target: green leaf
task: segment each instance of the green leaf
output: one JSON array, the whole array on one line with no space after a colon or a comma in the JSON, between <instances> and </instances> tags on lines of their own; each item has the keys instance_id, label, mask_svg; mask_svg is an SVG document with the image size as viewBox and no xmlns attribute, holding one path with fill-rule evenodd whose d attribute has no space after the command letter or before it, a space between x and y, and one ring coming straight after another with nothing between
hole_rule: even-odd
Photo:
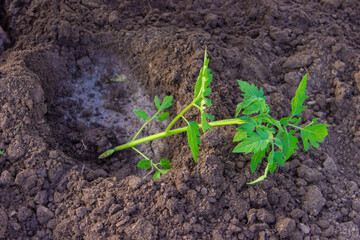
<instances>
[{"instance_id":1,"label":"green leaf","mask_svg":"<svg viewBox=\"0 0 360 240\"><path fill-rule=\"evenodd\" d=\"M249 106L244 109L243 114L245 115L249 115L260 112L265 107L262 105L266 104L262 101L254 100Z\"/></svg>"},{"instance_id":2,"label":"green leaf","mask_svg":"<svg viewBox=\"0 0 360 240\"><path fill-rule=\"evenodd\" d=\"M254 84L250 85L249 83L242 81L238 80L238 82L243 93L243 98L244 96L243 102L237 105L236 114L236 118L242 109L244 109L243 115L249 115L260 112L268 112L270 109L268 105L266 103L266 97L264 97L264 93L262 89L260 91Z\"/></svg>"},{"instance_id":3,"label":"green leaf","mask_svg":"<svg viewBox=\"0 0 360 240\"><path fill-rule=\"evenodd\" d=\"M253 84L250 85L250 84L244 81L238 80L238 82L240 86L240 88L243 93L244 94L242 94L245 99L250 98L262 98L265 100L267 99L264 97L264 93L262 89L260 90Z\"/></svg>"},{"instance_id":4,"label":"green leaf","mask_svg":"<svg viewBox=\"0 0 360 240\"><path fill-rule=\"evenodd\" d=\"M168 108L172 106L172 104L173 96L166 96L163 101L160 107L159 106L159 111L161 111Z\"/></svg>"},{"instance_id":5,"label":"green leaf","mask_svg":"<svg viewBox=\"0 0 360 240\"><path fill-rule=\"evenodd\" d=\"M301 117L297 118L292 118L291 121L292 122L296 125L298 125L301 121Z\"/></svg>"},{"instance_id":6,"label":"green leaf","mask_svg":"<svg viewBox=\"0 0 360 240\"><path fill-rule=\"evenodd\" d=\"M248 133L248 137L246 138L235 147L233 151L234 152L236 153L243 152L247 154L251 152L256 153L260 151L262 151L267 147L270 142L270 137L269 133L265 134L264 132L260 132L260 134L258 134L254 132L250 133Z\"/></svg>"},{"instance_id":7,"label":"green leaf","mask_svg":"<svg viewBox=\"0 0 360 240\"><path fill-rule=\"evenodd\" d=\"M251 158L251 162L250 164L252 173L254 173L257 167L261 162L262 159L265 155L265 150L264 150L253 154Z\"/></svg>"},{"instance_id":8,"label":"green leaf","mask_svg":"<svg viewBox=\"0 0 360 240\"><path fill-rule=\"evenodd\" d=\"M155 96L155 97L154 101L156 106L159 111L160 108L160 100L158 96Z\"/></svg>"},{"instance_id":9,"label":"green leaf","mask_svg":"<svg viewBox=\"0 0 360 240\"><path fill-rule=\"evenodd\" d=\"M290 158L290 156L296 152L296 150L300 150L299 149L298 145L299 141L297 137L293 135L296 131L292 131L288 132L282 131L284 132L279 132L278 136L280 139L282 143L283 148L282 152L284 156L284 161L285 161Z\"/></svg>"},{"instance_id":10,"label":"green leaf","mask_svg":"<svg viewBox=\"0 0 360 240\"><path fill-rule=\"evenodd\" d=\"M0 155L3 155L5 158L5 154L1 151L0 150Z\"/></svg>"},{"instance_id":11,"label":"green leaf","mask_svg":"<svg viewBox=\"0 0 360 240\"><path fill-rule=\"evenodd\" d=\"M306 90L307 78L308 74L306 74L303 78L299 85L297 90L296 91L295 96L291 101L292 110L291 114L291 118L295 116L297 116L301 114L301 112L307 107L302 106L304 102L308 97L306 94Z\"/></svg>"},{"instance_id":12,"label":"green leaf","mask_svg":"<svg viewBox=\"0 0 360 240\"><path fill-rule=\"evenodd\" d=\"M203 99L205 100L203 100L208 107L211 107L212 105L212 103L210 99L206 98Z\"/></svg>"},{"instance_id":13,"label":"green leaf","mask_svg":"<svg viewBox=\"0 0 360 240\"><path fill-rule=\"evenodd\" d=\"M284 165L284 162L282 153L279 151L274 152L273 150L269 153L268 158L268 164L270 172L273 173L275 171L277 164L282 165Z\"/></svg>"},{"instance_id":14,"label":"green leaf","mask_svg":"<svg viewBox=\"0 0 360 240\"><path fill-rule=\"evenodd\" d=\"M197 81L195 85L194 92L194 100L198 98L200 96L202 96L200 100L197 103L199 106L202 99L202 97L209 95L211 91L210 87L208 91L208 86L209 86L212 80L213 75L209 73L212 71L208 68L209 60L207 57L207 50L205 50L204 57L204 61L203 66L200 71Z\"/></svg>"},{"instance_id":15,"label":"green leaf","mask_svg":"<svg viewBox=\"0 0 360 240\"><path fill-rule=\"evenodd\" d=\"M148 115L147 113L143 111L138 109L134 109L133 112L139 117L144 120L148 120Z\"/></svg>"},{"instance_id":16,"label":"green leaf","mask_svg":"<svg viewBox=\"0 0 360 240\"><path fill-rule=\"evenodd\" d=\"M247 132L243 130L238 130L235 134L234 139L233 137L233 142L238 142L242 140L247 137Z\"/></svg>"},{"instance_id":17,"label":"green leaf","mask_svg":"<svg viewBox=\"0 0 360 240\"><path fill-rule=\"evenodd\" d=\"M246 121L246 122L241 124L241 126L236 129L238 130L242 130L247 132L248 133L252 132L254 131L257 124L256 123L251 117L247 116L244 116L239 118L241 120Z\"/></svg>"},{"instance_id":18,"label":"green leaf","mask_svg":"<svg viewBox=\"0 0 360 240\"><path fill-rule=\"evenodd\" d=\"M169 160L165 159L161 159L160 161L160 165L165 169L170 169L171 167L171 162Z\"/></svg>"},{"instance_id":19,"label":"green leaf","mask_svg":"<svg viewBox=\"0 0 360 240\"><path fill-rule=\"evenodd\" d=\"M161 170L156 170L155 174L153 175L153 179L157 179L161 177L161 175L166 173L171 170L169 169L159 169Z\"/></svg>"},{"instance_id":20,"label":"green leaf","mask_svg":"<svg viewBox=\"0 0 360 240\"><path fill-rule=\"evenodd\" d=\"M305 150L308 151L309 147L309 141L314 148L318 148L319 147L318 142L323 142L324 138L328 135L327 126L330 126L326 124L318 124L316 125L309 125L301 129L301 136Z\"/></svg>"},{"instance_id":21,"label":"green leaf","mask_svg":"<svg viewBox=\"0 0 360 240\"><path fill-rule=\"evenodd\" d=\"M138 168L146 169L151 168L151 161L149 160L141 160L137 165Z\"/></svg>"},{"instance_id":22,"label":"green leaf","mask_svg":"<svg viewBox=\"0 0 360 240\"><path fill-rule=\"evenodd\" d=\"M291 121L291 117L284 117L286 118L282 118L280 121L280 123L283 127L287 127L289 124L290 119Z\"/></svg>"},{"instance_id":23,"label":"green leaf","mask_svg":"<svg viewBox=\"0 0 360 240\"><path fill-rule=\"evenodd\" d=\"M208 119L213 121L214 119L215 121L215 117L214 116L210 114L206 114L206 116Z\"/></svg>"},{"instance_id":24,"label":"green leaf","mask_svg":"<svg viewBox=\"0 0 360 240\"><path fill-rule=\"evenodd\" d=\"M243 107L243 103L239 103L237 106L236 111L235 118L237 118L241 111Z\"/></svg>"},{"instance_id":25,"label":"green leaf","mask_svg":"<svg viewBox=\"0 0 360 240\"><path fill-rule=\"evenodd\" d=\"M275 138L275 141L274 143L282 152L283 148L283 144L279 138Z\"/></svg>"},{"instance_id":26,"label":"green leaf","mask_svg":"<svg viewBox=\"0 0 360 240\"><path fill-rule=\"evenodd\" d=\"M211 88L206 88L204 92L204 96L206 96L210 95L210 94L212 90Z\"/></svg>"},{"instance_id":27,"label":"green leaf","mask_svg":"<svg viewBox=\"0 0 360 240\"><path fill-rule=\"evenodd\" d=\"M98 159L102 159L108 157L114 153L116 151L113 149L109 149L111 150L108 150L100 155L98 158Z\"/></svg>"},{"instance_id":28,"label":"green leaf","mask_svg":"<svg viewBox=\"0 0 360 240\"><path fill-rule=\"evenodd\" d=\"M199 150L199 146L197 145L201 144L200 139L199 140L200 133L198 124L194 121L191 122L190 121L187 129L188 143L191 149L191 151L193 155L194 161L197 162L198 158Z\"/></svg>"},{"instance_id":29,"label":"green leaf","mask_svg":"<svg viewBox=\"0 0 360 240\"><path fill-rule=\"evenodd\" d=\"M312 121L308 126L314 125L318 120L318 118L313 119Z\"/></svg>"},{"instance_id":30,"label":"green leaf","mask_svg":"<svg viewBox=\"0 0 360 240\"><path fill-rule=\"evenodd\" d=\"M159 121L163 121L167 119L168 119L169 115L169 112L165 112L161 113L161 114L157 116L157 118Z\"/></svg>"},{"instance_id":31,"label":"green leaf","mask_svg":"<svg viewBox=\"0 0 360 240\"><path fill-rule=\"evenodd\" d=\"M212 127L208 124L207 118L211 119L210 115L206 114L205 110L207 106L211 106L212 104L210 99L206 98L211 92L211 88L209 88L209 86L212 80L213 76L214 75L210 74L211 70L208 68L209 60L207 57L207 50L205 50L204 58L204 62L203 66L200 71L195 87L194 92L194 100L196 105L200 108L201 116L201 124L203 132L205 132L210 129L212 131Z\"/></svg>"},{"instance_id":32,"label":"green leaf","mask_svg":"<svg viewBox=\"0 0 360 240\"><path fill-rule=\"evenodd\" d=\"M201 123L202 129L204 133L208 130L213 130L212 126L208 123L207 118L208 118L208 114L207 114L203 111L201 111Z\"/></svg>"},{"instance_id":33,"label":"green leaf","mask_svg":"<svg viewBox=\"0 0 360 240\"><path fill-rule=\"evenodd\" d=\"M278 121L272 118L271 116L268 116L264 118L264 121L269 123L275 126L280 130L283 130L283 128L280 121Z\"/></svg>"}]
</instances>

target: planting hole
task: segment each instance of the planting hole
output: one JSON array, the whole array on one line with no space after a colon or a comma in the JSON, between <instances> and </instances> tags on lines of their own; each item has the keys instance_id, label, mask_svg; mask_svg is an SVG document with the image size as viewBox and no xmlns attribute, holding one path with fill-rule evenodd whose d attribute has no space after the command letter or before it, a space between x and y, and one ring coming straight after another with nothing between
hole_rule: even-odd
<instances>
[{"instance_id":1,"label":"planting hole","mask_svg":"<svg viewBox=\"0 0 360 240\"><path fill-rule=\"evenodd\" d=\"M147 112L150 116L156 113L153 101L141 87L129 68L125 63L108 58L95 64L92 69L81 73L80 77L68 82L63 83L58 96L51 102L48 119L52 127L53 144L60 148L68 155L79 161L80 165L90 171L96 170L102 176L115 176L120 179L132 174L145 175L146 171L137 169L136 164L142 158L130 149L118 152L108 158L100 160L96 157L110 148L127 142L133 138L144 122L133 113L133 109L140 109ZM161 153L166 147L165 142L154 141L136 147L153 159L161 159ZM150 123L139 137L140 138L147 135L162 131L166 128L167 121L162 122Z\"/></svg>"}]
</instances>

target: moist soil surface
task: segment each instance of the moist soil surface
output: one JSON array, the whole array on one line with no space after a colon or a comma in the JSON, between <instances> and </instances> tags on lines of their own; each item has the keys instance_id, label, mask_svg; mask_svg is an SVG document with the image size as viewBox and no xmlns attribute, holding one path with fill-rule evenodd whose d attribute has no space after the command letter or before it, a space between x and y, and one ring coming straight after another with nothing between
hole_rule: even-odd
<instances>
[{"instance_id":1,"label":"moist soil surface","mask_svg":"<svg viewBox=\"0 0 360 240\"><path fill-rule=\"evenodd\" d=\"M7 156L0 158L0 239L282 239L360 239L360 155L360 2L355 0L281 1L223 1L217 0L157 1L41 0L4 0L0 4L0 148ZM304 151L303 147L264 181L254 185L245 184L262 175L266 165L264 161L255 173L251 173L249 156L231 152L237 144L232 142L236 126L218 127L203 134L198 163L194 163L185 133L144 144L139 148L154 159L168 158L174 170L153 181L145 170L137 169L136 164L141 158L132 149L118 152L100 161L97 156L108 149L131 140L143 123L131 110L138 108L154 113L153 97L175 96L169 115L173 117L193 100L193 89L207 47L213 76L211 99L213 104L209 111L217 119L232 118L242 97L236 80L241 79L264 89L273 116L278 119L290 115L290 102L302 77L308 72L308 106L302 117L304 124L314 117L330 125L328 136L318 149ZM169 122L151 124L141 136L161 132ZM195 110L186 113L187 119L200 121ZM180 120L176 127L185 126Z\"/></svg>"}]
</instances>

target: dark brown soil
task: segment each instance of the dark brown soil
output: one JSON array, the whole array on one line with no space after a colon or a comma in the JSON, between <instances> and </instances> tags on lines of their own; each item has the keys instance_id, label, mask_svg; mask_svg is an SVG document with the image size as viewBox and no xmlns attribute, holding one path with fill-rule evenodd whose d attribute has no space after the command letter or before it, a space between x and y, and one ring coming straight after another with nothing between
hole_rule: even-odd
<instances>
[{"instance_id":1,"label":"dark brown soil","mask_svg":"<svg viewBox=\"0 0 360 240\"><path fill-rule=\"evenodd\" d=\"M284 1L223 1L217 0L159 1L109 1L87 0L55 1L5 0L0 3L0 147L7 155L0 158L0 239L279 239L359 239L360 217L360 129L360 2L355 0ZM143 177L147 173L136 168L139 157L128 149L104 160L98 160L97 156L110 147L127 142L141 125L132 112L132 108L141 107L149 110L154 96L174 95L174 104L170 112L172 117L191 101L195 82L202 60L205 47L207 47L214 76L211 113L218 119L229 118L235 115L235 107L241 98L236 79L245 80L265 89L273 116L279 118L289 114L290 101L302 76L308 71L308 107L303 116L304 122L315 116L330 126L329 135L319 149L301 150L261 183L250 186L245 184L261 175L265 167L251 175L249 156L232 153L234 127L220 127L203 135L198 164L194 164L185 135L174 136L145 145L142 149L151 156L170 159L174 170L155 181ZM126 74L125 83L112 83L113 74ZM164 125L150 126L145 134L160 132ZM197 116L195 111L186 114L192 120Z\"/></svg>"}]
</instances>

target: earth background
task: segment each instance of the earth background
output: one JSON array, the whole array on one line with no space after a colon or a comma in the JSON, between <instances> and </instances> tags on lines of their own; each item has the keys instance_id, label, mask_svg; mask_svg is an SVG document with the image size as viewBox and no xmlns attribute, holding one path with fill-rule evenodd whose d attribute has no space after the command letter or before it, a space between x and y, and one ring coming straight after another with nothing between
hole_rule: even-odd
<instances>
[{"instance_id":1,"label":"earth background","mask_svg":"<svg viewBox=\"0 0 360 240\"><path fill-rule=\"evenodd\" d=\"M122 1L76 0L6 0L0 2L0 89L0 148L7 156L0 158L0 239L292 239L360 239L360 150L360 2L356 0L281 1L251 0ZM290 114L290 102L302 77L309 73L307 108L303 114L303 123L318 116L320 122L329 124L329 135L319 148L305 152L302 148L263 182L250 186L246 184L263 174L265 163L252 175L250 168L250 156L232 153L235 126L219 127L203 135L198 164L194 164L185 133L145 144L141 149L152 157L170 159L174 170L155 181L144 177L146 172L135 167L140 158L131 150L120 151L109 158L98 160L97 156L109 148L129 141L143 123L131 112L135 107L155 112L153 101L155 96L174 95L174 103L169 113L173 117L193 100L193 90L202 61L205 48L207 48L214 77L211 98L213 105L209 112L218 119L231 118L242 97L236 80L241 79L264 89L273 116L279 119ZM165 123L148 126L144 135L164 131ZM199 120L195 109L185 116L191 120ZM124 82L112 81L119 73L127 77Z\"/></svg>"}]
</instances>

